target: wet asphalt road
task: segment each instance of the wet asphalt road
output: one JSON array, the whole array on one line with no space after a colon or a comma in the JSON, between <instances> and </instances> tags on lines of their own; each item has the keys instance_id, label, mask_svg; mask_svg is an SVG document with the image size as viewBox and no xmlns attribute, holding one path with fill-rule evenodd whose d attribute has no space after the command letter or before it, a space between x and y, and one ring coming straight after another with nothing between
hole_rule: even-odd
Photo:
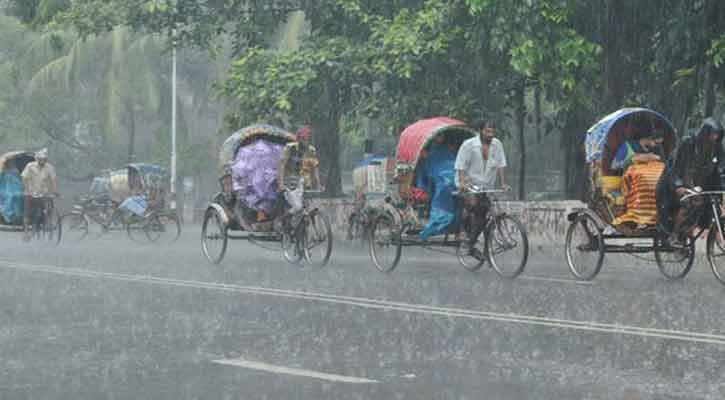
<instances>
[{"instance_id":1,"label":"wet asphalt road","mask_svg":"<svg viewBox=\"0 0 725 400\"><path fill-rule=\"evenodd\" d=\"M280 254L235 241L221 266L208 266L200 251L198 227L186 227L187 232L177 244L162 248L134 245L122 233L54 249L21 244L14 234L0 235L0 399L684 399L725 399L725 323L723 302L725 289L716 281L700 256L693 271L683 282L667 282L653 264L626 257L609 256L602 272L592 284L573 281L563 261L560 248L534 248L526 272L515 281L505 281L486 268L475 274L464 270L451 255L405 249L403 263L390 275L376 272L362 248L336 246L331 264L323 269L301 268L285 263Z\"/></svg>"}]
</instances>

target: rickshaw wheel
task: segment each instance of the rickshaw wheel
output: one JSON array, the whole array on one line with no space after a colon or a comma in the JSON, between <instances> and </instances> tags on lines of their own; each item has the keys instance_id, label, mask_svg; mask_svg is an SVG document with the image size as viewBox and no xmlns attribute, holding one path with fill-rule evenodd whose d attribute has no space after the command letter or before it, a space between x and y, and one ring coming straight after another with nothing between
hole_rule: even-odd
<instances>
[{"instance_id":1,"label":"rickshaw wheel","mask_svg":"<svg viewBox=\"0 0 725 400\"><path fill-rule=\"evenodd\" d=\"M484 265L487 260L486 255L486 245L483 232L481 232L476 240L474 245L479 252L478 257L470 254L470 245L467 237L460 241L456 251L459 263L467 270L473 272L477 271Z\"/></svg>"},{"instance_id":2,"label":"rickshaw wheel","mask_svg":"<svg viewBox=\"0 0 725 400\"><path fill-rule=\"evenodd\" d=\"M145 223L142 218L135 215L127 218L129 219L126 222L126 229L128 237L134 242L141 244L148 244L148 238L146 234Z\"/></svg>"},{"instance_id":3,"label":"rickshaw wheel","mask_svg":"<svg viewBox=\"0 0 725 400\"><path fill-rule=\"evenodd\" d=\"M62 219L60 216L56 216L54 212L53 214L49 219L53 222L44 226L40 234L42 239L46 241L55 246L57 246L60 244L62 236Z\"/></svg>"},{"instance_id":4,"label":"rickshaw wheel","mask_svg":"<svg viewBox=\"0 0 725 400\"><path fill-rule=\"evenodd\" d=\"M222 218L218 211L214 209L209 209L205 214L202 226L202 250L205 256L210 263L216 265L222 261L226 252L228 241L228 227L224 223Z\"/></svg>"},{"instance_id":5,"label":"rickshaw wheel","mask_svg":"<svg viewBox=\"0 0 725 400\"><path fill-rule=\"evenodd\" d=\"M592 217L583 213L577 216L568 227L566 235L565 249L567 262L571 272L577 279L586 281L594 279L600 271L602 267L605 253L604 250L604 241L603 234Z\"/></svg>"},{"instance_id":6,"label":"rickshaw wheel","mask_svg":"<svg viewBox=\"0 0 725 400\"><path fill-rule=\"evenodd\" d=\"M155 243L160 241L164 244L170 244L175 242L181 236L181 226L178 217L175 213L170 213L168 214L155 214L149 218L144 227L145 233L150 242Z\"/></svg>"},{"instance_id":7,"label":"rickshaw wheel","mask_svg":"<svg viewBox=\"0 0 725 400\"><path fill-rule=\"evenodd\" d=\"M718 231L713 225L708 234L706 252L708 261L715 276L719 282L725 284L725 249L722 243L717 239Z\"/></svg>"},{"instance_id":8,"label":"rickshaw wheel","mask_svg":"<svg viewBox=\"0 0 725 400\"><path fill-rule=\"evenodd\" d=\"M87 237L89 233L89 218L83 213L74 212L65 215L63 218L64 223L62 224L66 226L66 238L71 235L71 240L75 242L79 242Z\"/></svg>"},{"instance_id":9,"label":"rickshaw wheel","mask_svg":"<svg viewBox=\"0 0 725 400\"><path fill-rule=\"evenodd\" d=\"M396 225L393 217L388 214L384 214L377 217L370 231L369 246L369 251L371 259L378 270L382 272L390 272L396 268L400 260L402 249L402 229Z\"/></svg>"},{"instance_id":10,"label":"rickshaw wheel","mask_svg":"<svg viewBox=\"0 0 725 400\"><path fill-rule=\"evenodd\" d=\"M677 247L670 245L666 245L664 234L657 234L654 240L654 248L655 258L659 269L665 277L671 280L683 279L689 272L693 266L695 254L695 241L687 235L685 244Z\"/></svg>"},{"instance_id":11,"label":"rickshaw wheel","mask_svg":"<svg viewBox=\"0 0 725 400\"><path fill-rule=\"evenodd\" d=\"M333 242L333 235L329 218L325 214L318 211L313 213L307 217L304 225L305 229L303 240L304 255L305 259L308 263L317 267L325 267L329 261L332 252Z\"/></svg>"},{"instance_id":12,"label":"rickshaw wheel","mask_svg":"<svg viewBox=\"0 0 725 400\"><path fill-rule=\"evenodd\" d=\"M504 214L496 217L487 227L485 236L486 246L489 261L494 270L502 277L510 279L515 278L523 272L528 260L529 251L528 238L523 224L517 219L512 216Z\"/></svg>"}]
</instances>

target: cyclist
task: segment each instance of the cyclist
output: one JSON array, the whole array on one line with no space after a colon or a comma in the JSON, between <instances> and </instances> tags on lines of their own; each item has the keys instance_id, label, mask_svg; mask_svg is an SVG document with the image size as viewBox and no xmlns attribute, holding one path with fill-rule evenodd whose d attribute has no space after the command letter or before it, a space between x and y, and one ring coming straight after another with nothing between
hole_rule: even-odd
<instances>
[{"instance_id":1,"label":"cyclist","mask_svg":"<svg viewBox=\"0 0 725 400\"><path fill-rule=\"evenodd\" d=\"M462 193L474 186L484 190L491 190L495 188L496 178L499 178L501 186L505 191L511 188L506 184L504 170L507 166L506 156L501 142L495 138L496 128L495 120L478 120L473 126L479 135L465 141L459 150L455 164L456 173L455 177L458 190ZM486 219L490 204L488 197L483 194L475 196L464 196L463 218L462 222L469 239L469 248L472 256L483 257L474 246L478 237L484 228L483 223Z\"/></svg>"},{"instance_id":2,"label":"cyclist","mask_svg":"<svg viewBox=\"0 0 725 400\"><path fill-rule=\"evenodd\" d=\"M700 221L689 220L698 216L682 205L679 199L687 194L688 190L698 186L705 190L721 190L720 171L721 160L723 156L722 142L725 130L721 124L714 118L710 117L705 119L698 133L694 136L687 137L677 146L660 179L656 191L656 198L658 213L658 227L660 231L670 236L669 240L675 242L681 242L686 234L685 230L696 222L703 228L713 217L707 209L705 214L700 216Z\"/></svg>"},{"instance_id":3,"label":"cyclist","mask_svg":"<svg viewBox=\"0 0 725 400\"><path fill-rule=\"evenodd\" d=\"M31 219L45 206L44 202L48 196L57 195L58 191L57 178L54 166L48 162L48 149L43 149L35 153L35 161L28 164L22 172L22 176L25 198L24 223L25 234L24 239L29 241L30 235L30 228Z\"/></svg>"}]
</instances>

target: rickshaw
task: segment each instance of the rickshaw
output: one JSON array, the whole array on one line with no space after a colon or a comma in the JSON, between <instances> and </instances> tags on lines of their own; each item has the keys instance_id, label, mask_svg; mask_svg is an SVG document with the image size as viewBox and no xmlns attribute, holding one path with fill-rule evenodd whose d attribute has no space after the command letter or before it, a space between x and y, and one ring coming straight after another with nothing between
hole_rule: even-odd
<instances>
[{"instance_id":1,"label":"rickshaw","mask_svg":"<svg viewBox=\"0 0 725 400\"><path fill-rule=\"evenodd\" d=\"M132 240L142 243L149 242L154 243L158 242L171 243L177 240L181 233L180 222L175 212L167 209L167 193L165 189L169 176L167 170L157 165L141 163L132 163L119 170L105 171L93 180L88 194L79 198L71 213L66 215L69 236L79 240L85 238L89 232L89 226L92 221L101 227L100 234L112 231L125 231ZM146 205L137 214L124 212L119 206L125 201L136 197Z\"/></svg>"},{"instance_id":2,"label":"rickshaw","mask_svg":"<svg viewBox=\"0 0 725 400\"><path fill-rule=\"evenodd\" d=\"M35 160L34 152L22 151L13 151L0 156L0 231L9 232L24 232L25 198L21 175L27 165ZM60 243L62 232L62 222L56 211L55 204L56 195L31 195L36 200L43 204L43 207L34 210L35 215L31 216L31 237L36 239L43 240L56 244Z\"/></svg>"},{"instance_id":3,"label":"rickshaw","mask_svg":"<svg viewBox=\"0 0 725 400\"><path fill-rule=\"evenodd\" d=\"M376 200L383 198L388 195L385 191L386 183L391 180L392 176L388 176L394 168L394 160L380 155L370 155L359 162L353 170L354 194L354 207L347 219L347 241L364 242L369 236L369 231L377 215L379 208L374 205Z\"/></svg>"},{"instance_id":4,"label":"rickshaw","mask_svg":"<svg viewBox=\"0 0 725 400\"><path fill-rule=\"evenodd\" d=\"M461 193L453 192L457 204L455 221L443 232L423 239L421 235L435 206L431 200L432 196L421 192L420 188L415 187L416 175L421 173L426 155L436 138L444 138L445 144L455 157L462 142L478 134L463 122L445 117L438 117L419 121L407 127L402 133L398 142L393 183L398 186L379 205L368 238L370 257L376 268L382 272L389 272L395 269L400 260L403 247L418 247L455 255L463 267L471 271L479 270L487 261L501 277L514 278L523 272L528 258L528 238L524 227L517 218L499 210L498 201L506 192L502 190L484 190L472 187ZM477 221L482 229L475 240L469 240L462 216L469 212L477 212L471 215L480 215L480 206L470 208L465 200L465 196L477 196L488 199L490 204L485 220Z\"/></svg>"},{"instance_id":5,"label":"rickshaw","mask_svg":"<svg viewBox=\"0 0 725 400\"><path fill-rule=\"evenodd\" d=\"M222 145L219 157L220 192L216 194L206 209L202 225L202 251L209 262L215 265L221 263L225 256L229 240L243 240L269 250L280 251L289 263L298 264L303 260L308 264L320 267L327 265L332 252L333 236L330 221L326 214L311 204L309 200L320 195L320 191L305 190L301 182L295 187L287 187L283 193L277 193L277 174L284 146L296 140L296 136L280 128L265 124L256 124L242 129L231 135ZM276 243L272 247L265 243ZM295 203L290 209L290 201Z\"/></svg>"},{"instance_id":6,"label":"rickshaw","mask_svg":"<svg viewBox=\"0 0 725 400\"><path fill-rule=\"evenodd\" d=\"M643 134L633 127L632 121L648 119L650 128L661 133L663 138L662 149L663 161L673 153L676 142L676 132L672 124L664 115L646 108L624 108L605 116L587 131L585 141L586 161L590 188L586 208L576 210L568 215L569 226L567 230L565 248L567 263L573 275L579 280L591 280L600 272L606 253L637 255L653 252L659 269L668 279L678 279L684 277L692 267L695 255L695 238L687 238L683 244L670 244L666 237L659 233L655 224L633 228L624 224L615 226L616 219L628 211L644 214L647 212L657 214L653 188L648 189L651 193L642 195L642 199L628 202L623 184L623 175L610 167L616 153L625 140L635 140Z\"/></svg>"}]
</instances>

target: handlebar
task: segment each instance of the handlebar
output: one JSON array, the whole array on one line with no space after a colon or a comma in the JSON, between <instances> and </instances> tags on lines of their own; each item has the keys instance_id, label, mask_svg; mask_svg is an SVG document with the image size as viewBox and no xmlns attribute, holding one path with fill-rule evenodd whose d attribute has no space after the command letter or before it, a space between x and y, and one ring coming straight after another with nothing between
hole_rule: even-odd
<instances>
[{"instance_id":1,"label":"handlebar","mask_svg":"<svg viewBox=\"0 0 725 400\"><path fill-rule=\"evenodd\" d=\"M687 190L687 194L680 199L681 202L687 201L695 197L704 196L721 196L725 194L725 191L699 191L688 189Z\"/></svg>"},{"instance_id":2,"label":"handlebar","mask_svg":"<svg viewBox=\"0 0 725 400\"><path fill-rule=\"evenodd\" d=\"M60 197L60 193L49 193L45 194L33 193L29 195L29 196L35 199L55 199Z\"/></svg>"}]
</instances>

